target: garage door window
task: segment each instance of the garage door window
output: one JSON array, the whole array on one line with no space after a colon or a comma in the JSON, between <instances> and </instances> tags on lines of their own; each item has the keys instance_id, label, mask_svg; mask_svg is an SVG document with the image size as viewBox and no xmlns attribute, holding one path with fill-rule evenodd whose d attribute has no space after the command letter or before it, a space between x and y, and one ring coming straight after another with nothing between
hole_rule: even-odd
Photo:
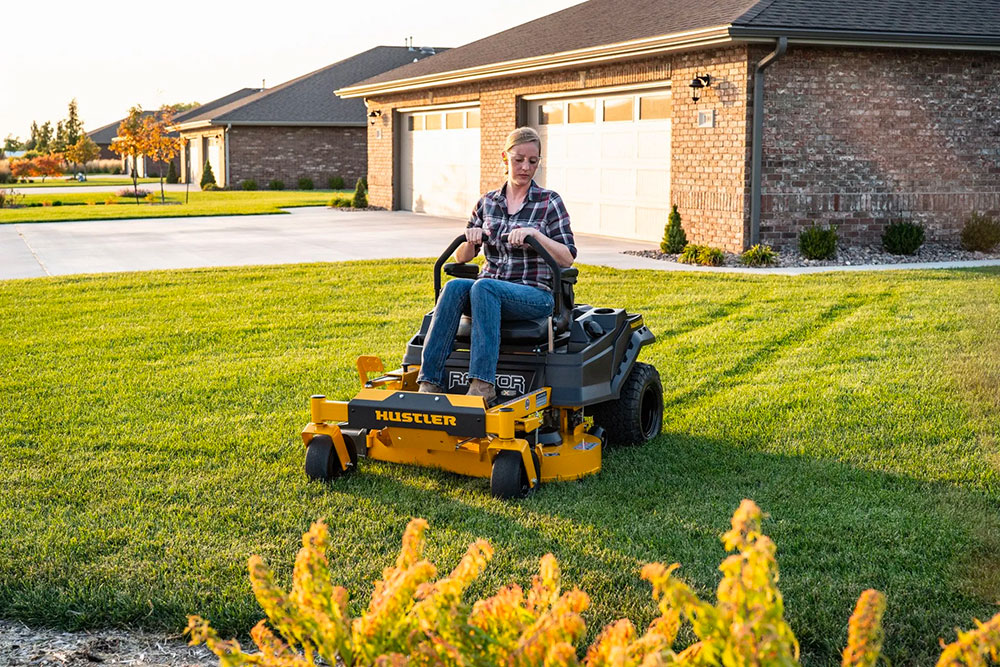
<instances>
[{"instance_id":1,"label":"garage door window","mask_svg":"<svg viewBox=\"0 0 1000 667\"><path fill-rule=\"evenodd\" d=\"M467 112L467 128L480 128L480 112L477 108L477 110L472 110Z\"/></svg>"},{"instance_id":2,"label":"garage door window","mask_svg":"<svg viewBox=\"0 0 1000 667\"><path fill-rule=\"evenodd\" d=\"M671 116L671 96L644 96L640 98L640 120L652 120L669 119Z\"/></svg>"},{"instance_id":3,"label":"garage door window","mask_svg":"<svg viewBox=\"0 0 1000 667\"><path fill-rule=\"evenodd\" d=\"M603 104L604 110L603 120L606 122L625 121L633 121L634 98L629 97L627 98L621 98L605 100Z\"/></svg>"},{"instance_id":4,"label":"garage door window","mask_svg":"<svg viewBox=\"0 0 1000 667\"><path fill-rule=\"evenodd\" d=\"M538 110L538 125L561 124L564 122L564 104L560 102L540 104Z\"/></svg>"},{"instance_id":5,"label":"garage door window","mask_svg":"<svg viewBox=\"0 0 1000 667\"><path fill-rule=\"evenodd\" d=\"M442 129L442 121L441 114L433 114L425 116L425 128L428 130L438 130Z\"/></svg>"},{"instance_id":6,"label":"garage door window","mask_svg":"<svg viewBox=\"0 0 1000 667\"><path fill-rule=\"evenodd\" d=\"M595 105L593 100L581 100L568 103L568 123L591 123L595 121Z\"/></svg>"},{"instance_id":7,"label":"garage door window","mask_svg":"<svg viewBox=\"0 0 1000 667\"><path fill-rule=\"evenodd\" d=\"M445 115L445 121L446 129L462 129L464 126L465 114L462 112L450 112Z\"/></svg>"},{"instance_id":8,"label":"garage door window","mask_svg":"<svg viewBox=\"0 0 1000 667\"><path fill-rule=\"evenodd\" d=\"M419 131L424 129L424 116L410 116L408 120L408 129L411 131Z\"/></svg>"}]
</instances>

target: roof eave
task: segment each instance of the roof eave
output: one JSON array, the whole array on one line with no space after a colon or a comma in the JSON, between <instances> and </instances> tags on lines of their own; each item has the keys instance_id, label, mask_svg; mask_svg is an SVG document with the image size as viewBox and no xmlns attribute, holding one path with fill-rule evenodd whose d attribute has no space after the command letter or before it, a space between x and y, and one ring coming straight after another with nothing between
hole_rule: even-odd
<instances>
[{"instance_id":1,"label":"roof eave","mask_svg":"<svg viewBox=\"0 0 1000 667\"><path fill-rule=\"evenodd\" d=\"M259 120L253 121L239 120L211 119L213 120L189 122L173 126L169 129L182 132L203 129L210 127L235 126L271 126L294 127L364 127L368 124L364 120L354 121L271 121Z\"/></svg>"},{"instance_id":2,"label":"roof eave","mask_svg":"<svg viewBox=\"0 0 1000 667\"><path fill-rule=\"evenodd\" d=\"M576 50L434 74L366 85L349 86L333 92L343 98L365 97L510 76L519 74L565 68L578 65L613 61L656 53L718 45L734 41L729 32L729 26L718 26L692 31Z\"/></svg>"},{"instance_id":3,"label":"roof eave","mask_svg":"<svg viewBox=\"0 0 1000 667\"><path fill-rule=\"evenodd\" d=\"M766 27L732 26L729 32L734 39L744 41L763 38L774 39L781 36L787 37L790 44L802 44L822 46L850 46L931 49L976 50L995 51L1000 49L1000 36L974 36L966 35L873 31L814 29Z\"/></svg>"}]
</instances>

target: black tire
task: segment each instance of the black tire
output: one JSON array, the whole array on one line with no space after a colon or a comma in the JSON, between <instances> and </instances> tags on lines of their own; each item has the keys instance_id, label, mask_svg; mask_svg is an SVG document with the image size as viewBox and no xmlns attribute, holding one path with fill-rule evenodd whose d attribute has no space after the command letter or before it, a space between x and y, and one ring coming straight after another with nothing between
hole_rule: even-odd
<instances>
[{"instance_id":1,"label":"black tire","mask_svg":"<svg viewBox=\"0 0 1000 667\"><path fill-rule=\"evenodd\" d=\"M307 446L305 468L308 479L316 481L328 481L353 472L357 466L357 452L351 439L345 437L344 442L351 461L346 471L342 467L331 437L324 434L313 436Z\"/></svg>"},{"instance_id":2,"label":"black tire","mask_svg":"<svg viewBox=\"0 0 1000 667\"><path fill-rule=\"evenodd\" d=\"M499 499L510 499L523 497L532 491L521 456L517 451L501 451L494 460L492 468L490 487L492 496ZM540 483L540 464L537 454L533 451L531 455L539 478L535 487Z\"/></svg>"},{"instance_id":3,"label":"black tire","mask_svg":"<svg viewBox=\"0 0 1000 667\"><path fill-rule=\"evenodd\" d=\"M663 395L662 386L658 372L654 366L636 361L622 387L619 399L595 405L591 410L595 425L605 428L608 442L613 445L641 445L658 436L662 428L663 406Z\"/></svg>"}]
</instances>

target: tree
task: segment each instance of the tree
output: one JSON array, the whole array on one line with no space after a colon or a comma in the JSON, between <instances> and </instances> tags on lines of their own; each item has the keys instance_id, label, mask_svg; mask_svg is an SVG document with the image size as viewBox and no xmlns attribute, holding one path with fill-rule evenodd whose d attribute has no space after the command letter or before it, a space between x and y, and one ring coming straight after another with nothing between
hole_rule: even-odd
<instances>
[{"instance_id":1,"label":"tree","mask_svg":"<svg viewBox=\"0 0 1000 667\"><path fill-rule=\"evenodd\" d=\"M172 161L180 151L182 140L176 136L170 136L170 127L173 123L173 111L168 107L164 107L156 114L145 117L143 122L146 139L146 147L144 153L159 164L158 170L161 188L161 203L165 201L163 182L164 177L162 166L163 162L168 162L172 165Z\"/></svg>"},{"instance_id":2,"label":"tree","mask_svg":"<svg viewBox=\"0 0 1000 667\"><path fill-rule=\"evenodd\" d=\"M368 206L367 191L363 180L360 178L356 181L356 186L352 201L352 207L357 208L365 208Z\"/></svg>"},{"instance_id":3,"label":"tree","mask_svg":"<svg viewBox=\"0 0 1000 667\"><path fill-rule=\"evenodd\" d=\"M37 145L33 148L42 154L50 152L50 148L49 147L53 139L53 129L50 121L46 121L38 130Z\"/></svg>"},{"instance_id":4,"label":"tree","mask_svg":"<svg viewBox=\"0 0 1000 667\"><path fill-rule=\"evenodd\" d=\"M78 108L76 99L74 97L68 105L68 115L64 125L65 135L65 140L68 147L76 144L84 133L83 125L78 116Z\"/></svg>"},{"instance_id":5,"label":"tree","mask_svg":"<svg viewBox=\"0 0 1000 667\"><path fill-rule=\"evenodd\" d=\"M147 139L141 106L137 105L130 108L128 115L120 124L116 136L112 141L110 147L111 151L132 159L132 175L136 204L139 204L136 167L139 158L145 154Z\"/></svg>"},{"instance_id":6,"label":"tree","mask_svg":"<svg viewBox=\"0 0 1000 667\"><path fill-rule=\"evenodd\" d=\"M42 183L46 176L58 176L64 173L63 168L64 156L59 153L51 153L46 155L41 155L33 160L38 170L38 175L42 177Z\"/></svg>"},{"instance_id":7,"label":"tree","mask_svg":"<svg viewBox=\"0 0 1000 667\"><path fill-rule=\"evenodd\" d=\"M23 145L19 138L12 135L8 134L4 141L3 148L4 152L8 153L15 152L22 150Z\"/></svg>"},{"instance_id":8,"label":"tree","mask_svg":"<svg viewBox=\"0 0 1000 667\"><path fill-rule=\"evenodd\" d=\"M686 235L681 225L681 218L676 205L674 205L671 212L668 217L668 223L661 246L661 250L665 253L669 253L674 254L682 252L687 244Z\"/></svg>"},{"instance_id":9,"label":"tree","mask_svg":"<svg viewBox=\"0 0 1000 667\"><path fill-rule=\"evenodd\" d=\"M38 175L36 166L33 159L18 159L10 161L10 168L13 175L16 179L30 178Z\"/></svg>"},{"instance_id":10,"label":"tree","mask_svg":"<svg viewBox=\"0 0 1000 667\"><path fill-rule=\"evenodd\" d=\"M86 176L86 164L98 157L100 153L100 149L87 134L83 134L75 143L68 148L66 156L73 163L82 165Z\"/></svg>"},{"instance_id":11,"label":"tree","mask_svg":"<svg viewBox=\"0 0 1000 667\"><path fill-rule=\"evenodd\" d=\"M205 190L208 185L215 186L216 182L210 161L206 160L204 167L200 184L202 190Z\"/></svg>"},{"instance_id":12,"label":"tree","mask_svg":"<svg viewBox=\"0 0 1000 667\"><path fill-rule=\"evenodd\" d=\"M179 182L179 176L176 169L175 162L171 161L169 164L166 179L167 184L175 184Z\"/></svg>"},{"instance_id":13,"label":"tree","mask_svg":"<svg viewBox=\"0 0 1000 667\"><path fill-rule=\"evenodd\" d=\"M39 128L36 121L32 121L30 129L30 136L28 140L24 145L24 150L29 151L35 149L38 143L39 135Z\"/></svg>"}]
</instances>

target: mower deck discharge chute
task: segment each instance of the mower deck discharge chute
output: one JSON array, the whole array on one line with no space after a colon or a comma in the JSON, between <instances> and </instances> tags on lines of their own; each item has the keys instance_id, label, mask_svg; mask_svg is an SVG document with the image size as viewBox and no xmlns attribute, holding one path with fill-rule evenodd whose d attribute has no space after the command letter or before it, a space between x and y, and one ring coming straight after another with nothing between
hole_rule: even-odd
<instances>
[{"instance_id":1,"label":"mower deck discharge chute","mask_svg":"<svg viewBox=\"0 0 1000 667\"><path fill-rule=\"evenodd\" d=\"M427 313L418 332L409 340L401 368L387 373L378 357L361 356L356 364L362 389L351 401L332 401L319 394L311 398L311 421L301 433L306 446L306 472L310 479L329 480L355 471L359 456L386 461L419 465L490 479L492 495L501 498L522 497L541 482L574 480L600 471L602 448L609 444L643 444L661 432L663 403L662 386L655 367L637 361L640 349L655 340L640 316L621 309L575 305L573 291L578 269L561 267L533 237L526 242L551 266L554 277L554 307L552 317L501 323L501 341L496 384L498 404L489 407L481 396L467 396L470 322L464 317L446 367L447 393L417 393L417 379L425 337L433 314ZM476 278L478 267L473 264L444 264L466 237L457 237L434 265L435 300L441 292L441 271L456 277Z\"/></svg>"}]
</instances>

